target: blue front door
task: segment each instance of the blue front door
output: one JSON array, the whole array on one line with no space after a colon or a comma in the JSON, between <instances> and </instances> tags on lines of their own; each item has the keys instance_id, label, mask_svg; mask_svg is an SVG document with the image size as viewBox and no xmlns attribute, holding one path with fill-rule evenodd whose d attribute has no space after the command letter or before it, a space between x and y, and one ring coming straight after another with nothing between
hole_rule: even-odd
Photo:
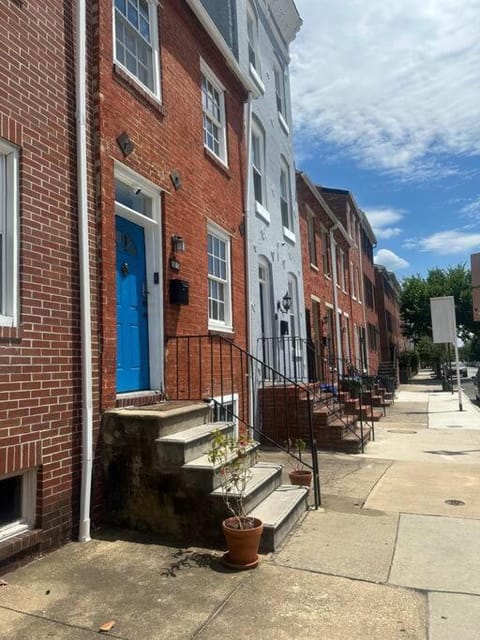
<instances>
[{"instance_id":1,"label":"blue front door","mask_svg":"<svg viewBox=\"0 0 480 640\"><path fill-rule=\"evenodd\" d=\"M116 216L116 284L117 306L117 392L124 392L149 389L149 357L147 291L144 229L120 216Z\"/></svg>"}]
</instances>

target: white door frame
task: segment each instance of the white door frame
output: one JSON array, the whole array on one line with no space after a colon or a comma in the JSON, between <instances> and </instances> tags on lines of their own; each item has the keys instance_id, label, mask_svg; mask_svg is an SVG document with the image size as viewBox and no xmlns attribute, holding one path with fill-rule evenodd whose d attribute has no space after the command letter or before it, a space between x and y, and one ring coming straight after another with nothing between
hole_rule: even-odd
<instances>
[{"instance_id":1,"label":"white door frame","mask_svg":"<svg viewBox=\"0 0 480 640\"><path fill-rule=\"evenodd\" d=\"M143 227L145 235L145 248L148 300L149 364L151 390L158 391L164 390L164 337L163 314L163 286L161 222L161 195L162 189L142 176L134 172L115 160L114 167L115 178L135 189L139 189L152 200L152 217L144 215L115 201L115 214L127 219L135 224ZM154 283L154 273L158 273L158 284Z\"/></svg>"}]
</instances>

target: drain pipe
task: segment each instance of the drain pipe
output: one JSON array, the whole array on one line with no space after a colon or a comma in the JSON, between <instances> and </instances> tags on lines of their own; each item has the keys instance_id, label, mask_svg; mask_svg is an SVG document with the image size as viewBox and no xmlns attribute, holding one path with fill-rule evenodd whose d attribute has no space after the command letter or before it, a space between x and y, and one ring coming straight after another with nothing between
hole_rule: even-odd
<instances>
[{"instance_id":1,"label":"drain pipe","mask_svg":"<svg viewBox=\"0 0 480 640\"><path fill-rule=\"evenodd\" d=\"M252 335L252 323L250 319L251 315L250 305L253 298L251 294L250 262L249 257L249 229L250 197L251 191L250 186L251 170L250 172L251 160L251 139L252 117L252 93L249 91L245 112L246 125L245 129L246 141L246 171L245 186L244 227L245 259L246 301L246 317L247 351L253 354ZM248 390L249 388L249 424L253 425L254 415L254 406L255 388L254 390L255 372L252 370L254 366L251 361L248 373L249 377Z\"/></svg>"},{"instance_id":2,"label":"drain pipe","mask_svg":"<svg viewBox=\"0 0 480 640\"><path fill-rule=\"evenodd\" d=\"M77 161L77 190L80 296L82 387L82 448L79 541L87 543L90 539L90 510L93 458L93 428L92 371L91 335L90 276L88 232L87 152L86 137L86 0L77 0L75 77L76 87L76 139Z\"/></svg>"}]
</instances>

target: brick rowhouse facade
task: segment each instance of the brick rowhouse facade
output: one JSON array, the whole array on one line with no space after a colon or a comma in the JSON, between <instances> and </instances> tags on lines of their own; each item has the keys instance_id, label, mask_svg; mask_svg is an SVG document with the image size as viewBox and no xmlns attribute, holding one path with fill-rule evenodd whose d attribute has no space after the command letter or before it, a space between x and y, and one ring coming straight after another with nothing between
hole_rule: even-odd
<instances>
[{"instance_id":1,"label":"brick rowhouse facade","mask_svg":"<svg viewBox=\"0 0 480 640\"><path fill-rule=\"evenodd\" d=\"M351 193L347 190L319 187L319 190L337 219L341 222L352 241L348 256L348 276L350 288L349 299L344 298L344 303L348 308L348 324L344 324L348 330L348 325L353 339L353 346L350 359L358 370L364 370L368 368L366 344L366 321L363 297L363 283L361 245L361 228L362 212L357 206ZM345 350L341 355L345 359Z\"/></svg>"},{"instance_id":2,"label":"brick rowhouse facade","mask_svg":"<svg viewBox=\"0 0 480 640\"><path fill-rule=\"evenodd\" d=\"M370 374L377 375L380 359L380 338L376 305L376 295L375 272L373 257L373 246L376 245L376 239L367 218L363 213L360 233L361 237L363 280L363 291L366 316L366 329L368 357L368 370Z\"/></svg>"},{"instance_id":3,"label":"brick rowhouse facade","mask_svg":"<svg viewBox=\"0 0 480 640\"><path fill-rule=\"evenodd\" d=\"M315 347L316 355L315 369L319 378L328 379L330 366L336 367L354 361L356 348L352 322L352 281L350 255L354 242L345 227L343 222L337 218L321 194L321 190L311 183L307 175L303 173L297 173L297 195L299 207L305 295L305 305L307 313L309 337ZM330 234L333 234L334 255L332 256ZM344 363L332 362L341 359Z\"/></svg>"},{"instance_id":4,"label":"brick rowhouse facade","mask_svg":"<svg viewBox=\"0 0 480 640\"><path fill-rule=\"evenodd\" d=\"M155 391L164 389L170 398L175 395L179 361L175 359L175 343L164 346L164 337L209 334L207 233L209 224L229 238L231 253L231 304L232 330L224 334L240 346L246 348L245 275L245 253L243 211L243 173L245 169L243 115L247 94L242 84L227 65L224 58L186 2L166 1L158 6L159 68L160 95L153 97L115 61L111 3L98 3L98 19L95 37L99 63L97 112L100 146L98 169L101 182L99 208L99 241L101 246L102 370L102 409L114 407L116 403L145 404L155 398ZM120 177L135 187L135 180L147 180L153 190L158 190L160 205L150 258L153 268L147 270L150 335L151 387L143 394L118 399L115 376L117 348L115 292L115 176L120 170ZM224 164L205 148L203 140L202 97L202 75L205 64L224 89L227 160ZM184 305L170 303L170 280L181 280L189 284L189 303ZM125 132L135 148L125 156L116 139ZM180 373L180 386L185 391L187 375L198 377L200 362L196 362L189 374L185 368ZM184 239L185 251L173 252L172 238L177 235ZM164 357L166 361L165 381L161 371ZM180 184L174 185L176 175Z\"/></svg>"},{"instance_id":5,"label":"brick rowhouse facade","mask_svg":"<svg viewBox=\"0 0 480 640\"><path fill-rule=\"evenodd\" d=\"M381 361L386 363L388 362L393 363L404 345L400 327L400 311L399 296L400 288L395 275L383 266L379 265L375 265L376 287L376 302L380 335Z\"/></svg>"},{"instance_id":6,"label":"brick rowhouse facade","mask_svg":"<svg viewBox=\"0 0 480 640\"><path fill-rule=\"evenodd\" d=\"M24 556L59 545L74 535L78 522L80 483L81 393L79 264L77 234L74 50L74 4L51 0L40 3L0 0L0 22L2 33L0 60L0 191L7 196L0 229L4 279L0 286L0 438L0 566L21 561ZM94 439L98 436L98 393L95 289L92 293L93 339ZM90 230L93 252L95 231L93 197L90 193ZM91 266L92 288L97 279L96 263L93 259Z\"/></svg>"}]
</instances>

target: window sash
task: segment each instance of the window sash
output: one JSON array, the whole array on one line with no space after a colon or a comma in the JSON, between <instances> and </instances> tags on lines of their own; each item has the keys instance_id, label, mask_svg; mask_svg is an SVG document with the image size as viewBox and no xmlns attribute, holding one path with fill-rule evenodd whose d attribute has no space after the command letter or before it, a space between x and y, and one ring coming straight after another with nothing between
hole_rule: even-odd
<instances>
[{"instance_id":1,"label":"window sash","mask_svg":"<svg viewBox=\"0 0 480 640\"><path fill-rule=\"evenodd\" d=\"M256 22L254 18L249 11L247 18L247 31L248 51L248 55L249 63L257 70L257 53Z\"/></svg>"},{"instance_id":2,"label":"window sash","mask_svg":"<svg viewBox=\"0 0 480 640\"><path fill-rule=\"evenodd\" d=\"M231 321L230 304L230 255L229 242L226 238L222 238L210 231L208 234L208 313L209 321L226 325L230 325Z\"/></svg>"},{"instance_id":3,"label":"window sash","mask_svg":"<svg viewBox=\"0 0 480 640\"><path fill-rule=\"evenodd\" d=\"M274 67L274 75L276 96L276 100L277 108L280 114L285 117L285 82L283 70L278 67Z\"/></svg>"},{"instance_id":4,"label":"window sash","mask_svg":"<svg viewBox=\"0 0 480 640\"><path fill-rule=\"evenodd\" d=\"M153 43L155 36L153 25L152 4L144 0L115 0L115 56L117 61L129 71L135 78L152 92L156 93L155 68L155 49Z\"/></svg>"},{"instance_id":5,"label":"window sash","mask_svg":"<svg viewBox=\"0 0 480 640\"><path fill-rule=\"evenodd\" d=\"M224 162L226 159L225 134L225 121L224 98L223 90L216 85L213 80L203 73L201 86L202 96L204 146L208 149Z\"/></svg>"},{"instance_id":6,"label":"window sash","mask_svg":"<svg viewBox=\"0 0 480 640\"><path fill-rule=\"evenodd\" d=\"M263 173L262 140L261 136L254 132L252 135L252 161L253 183L255 200L260 204L264 205Z\"/></svg>"},{"instance_id":7,"label":"window sash","mask_svg":"<svg viewBox=\"0 0 480 640\"><path fill-rule=\"evenodd\" d=\"M286 167L282 167L280 177L280 201L282 220L283 227L292 230L291 204L289 182L288 172Z\"/></svg>"},{"instance_id":8,"label":"window sash","mask_svg":"<svg viewBox=\"0 0 480 640\"><path fill-rule=\"evenodd\" d=\"M309 253L310 263L316 266L317 264L317 255L315 237L315 227L314 218L311 213L308 217L308 224L307 228L308 234L308 239Z\"/></svg>"}]
</instances>

